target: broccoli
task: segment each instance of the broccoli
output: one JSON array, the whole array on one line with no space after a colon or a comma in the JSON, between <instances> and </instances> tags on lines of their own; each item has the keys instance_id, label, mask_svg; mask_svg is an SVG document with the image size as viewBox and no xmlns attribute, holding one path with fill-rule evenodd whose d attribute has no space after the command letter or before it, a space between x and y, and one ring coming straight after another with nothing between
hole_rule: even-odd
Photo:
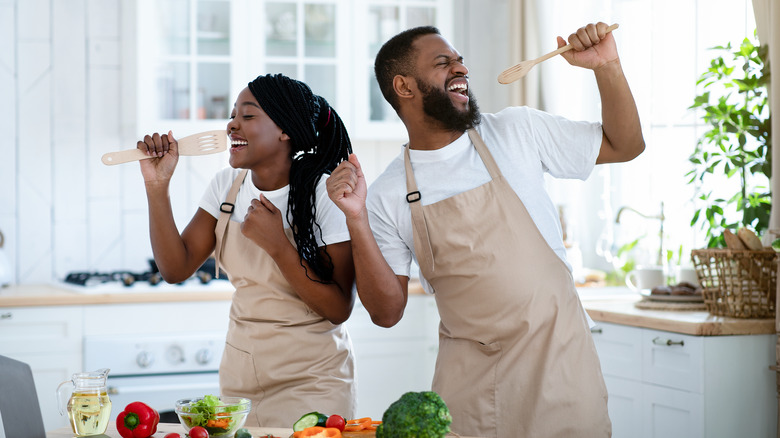
<instances>
[{"instance_id":1,"label":"broccoli","mask_svg":"<svg viewBox=\"0 0 780 438\"><path fill-rule=\"evenodd\" d=\"M396 401L390 405L383 415L382 422L376 429L376 438L443 438L450 430L449 426L453 420L445 403L436 392L425 391L423 392L407 392Z\"/></svg>"}]
</instances>

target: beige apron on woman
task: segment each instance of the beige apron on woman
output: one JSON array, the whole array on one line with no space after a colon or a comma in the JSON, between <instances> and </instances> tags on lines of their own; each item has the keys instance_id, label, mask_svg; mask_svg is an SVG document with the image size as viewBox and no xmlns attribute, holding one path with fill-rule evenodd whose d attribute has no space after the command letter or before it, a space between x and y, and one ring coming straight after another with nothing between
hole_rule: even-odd
<instances>
[{"instance_id":1,"label":"beige apron on woman","mask_svg":"<svg viewBox=\"0 0 780 438\"><path fill-rule=\"evenodd\" d=\"M224 204L215 230L217 242L215 251L217 266L222 264L236 290L232 300L229 329L219 374L221 395L246 397L252 400L252 411L247 420L246 426L289 427L304 413L315 411L354 418L354 359L348 334L341 325L334 325L310 309L293 290L274 261L263 249L241 234L240 223L228 220L239 189L248 172L244 169L235 180ZM292 232L286 228L287 237L292 241Z\"/></svg>"},{"instance_id":2,"label":"beige apron on woman","mask_svg":"<svg viewBox=\"0 0 780 438\"><path fill-rule=\"evenodd\" d=\"M546 242L519 198L505 179L478 133L470 129L469 135L492 179L481 186L429 205L422 205L411 165L408 145L405 152L405 166L414 233L415 250L422 274L433 287L441 319L440 344L432 390L440 394L450 409L453 417L452 431L462 435L489 437L608 437L612 433L607 411L607 394L591 334L569 270Z\"/></svg>"}]
</instances>

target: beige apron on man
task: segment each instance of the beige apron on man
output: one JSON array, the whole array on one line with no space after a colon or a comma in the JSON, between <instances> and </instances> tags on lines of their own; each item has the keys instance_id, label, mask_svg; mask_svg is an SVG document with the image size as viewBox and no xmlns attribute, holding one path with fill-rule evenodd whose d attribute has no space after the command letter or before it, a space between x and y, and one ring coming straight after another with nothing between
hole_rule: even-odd
<instances>
[{"instance_id":1,"label":"beige apron on man","mask_svg":"<svg viewBox=\"0 0 780 438\"><path fill-rule=\"evenodd\" d=\"M439 349L432 389L440 394L450 409L453 417L452 431L462 435L489 437L608 437L612 433L607 411L607 393L591 334L569 270L546 242L519 198L505 179L478 133L469 129L469 135L492 179L483 185L430 205L422 205L411 165L408 145L405 152L405 166L414 233L415 250L422 275L433 287L441 319Z\"/></svg>"},{"instance_id":2,"label":"beige apron on man","mask_svg":"<svg viewBox=\"0 0 780 438\"><path fill-rule=\"evenodd\" d=\"M248 171L244 169L235 180L224 204L215 230L217 242L215 252L217 267L222 264L236 290L232 300L229 329L219 374L221 395L246 397L252 400L252 410L246 422L246 426L290 427L303 413L317 411L355 418L354 357L351 351L351 341L343 326L333 324L309 308L293 290L272 258L256 244L241 234L240 223L228 220L239 189ZM292 230L285 229L288 239L292 240Z\"/></svg>"}]
</instances>

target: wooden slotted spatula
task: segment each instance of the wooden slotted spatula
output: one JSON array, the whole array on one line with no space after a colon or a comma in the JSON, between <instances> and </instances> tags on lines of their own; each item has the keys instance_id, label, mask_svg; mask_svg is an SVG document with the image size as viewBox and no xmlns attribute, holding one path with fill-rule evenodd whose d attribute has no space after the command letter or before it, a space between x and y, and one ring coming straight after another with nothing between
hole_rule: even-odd
<instances>
[{"instance_id":1,"label":"wooden slotted spatula","mask_svg":"<svg viewBox=\"0 0 780 438\"><path fill-rule=\"evenodd\" d=\"M177 140L178 144L179 156L192 156L218 153L226 150L228 141L226 130L213 130L187 136ZM138 149L130 149L107 153L102 156L102 162L107 165L113 165L153 158Z\"/></svg>"},{"instance_id":2,"label":"wooden slotted spatula","mask_svg":"<svg viewBox=\"0 0 780 438\"><path fill-rule=\"evenodd\" d=\"M572 49L571 43L536 59L524 61L503 71L498 77L498 82L502 84L509 84L523 77L537 64ZM618 28L619 24L613 24L606 29L608 33Z\"/></svg>"}]
</instances>

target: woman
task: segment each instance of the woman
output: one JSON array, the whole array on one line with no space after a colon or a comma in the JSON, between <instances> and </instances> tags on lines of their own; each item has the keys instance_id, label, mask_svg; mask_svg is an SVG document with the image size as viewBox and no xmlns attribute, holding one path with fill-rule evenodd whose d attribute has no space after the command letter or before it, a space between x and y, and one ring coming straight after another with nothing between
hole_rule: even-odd
<instances>
[{"instance_id":1,"label":"woman","mask_svg":"<svg viewBox=\"0 0 780 438\"><path fill-rule=\"evenodd\" d=\"M350 316L354 302L352 253L343 213L328 199L325 182L328 173L351 152L350 141L341 119L322 97L313 94L307 85L279 74L259 76L239 93L227 127L231 144L229 166L214 177L189 225L179 235L173 217L167 189L178 160L177 144L172 134L146 136L136 147L157 158L140 161L148 198L151 242L156 263L164 279L172 284L189 278L213 252L235 287L225 350L220 367L221 395L251 398L253 408L246 424L289 428L303 412L317 411L354 417L354 359L347 331L340 325Z\"/></svg>"}]
</instances>

